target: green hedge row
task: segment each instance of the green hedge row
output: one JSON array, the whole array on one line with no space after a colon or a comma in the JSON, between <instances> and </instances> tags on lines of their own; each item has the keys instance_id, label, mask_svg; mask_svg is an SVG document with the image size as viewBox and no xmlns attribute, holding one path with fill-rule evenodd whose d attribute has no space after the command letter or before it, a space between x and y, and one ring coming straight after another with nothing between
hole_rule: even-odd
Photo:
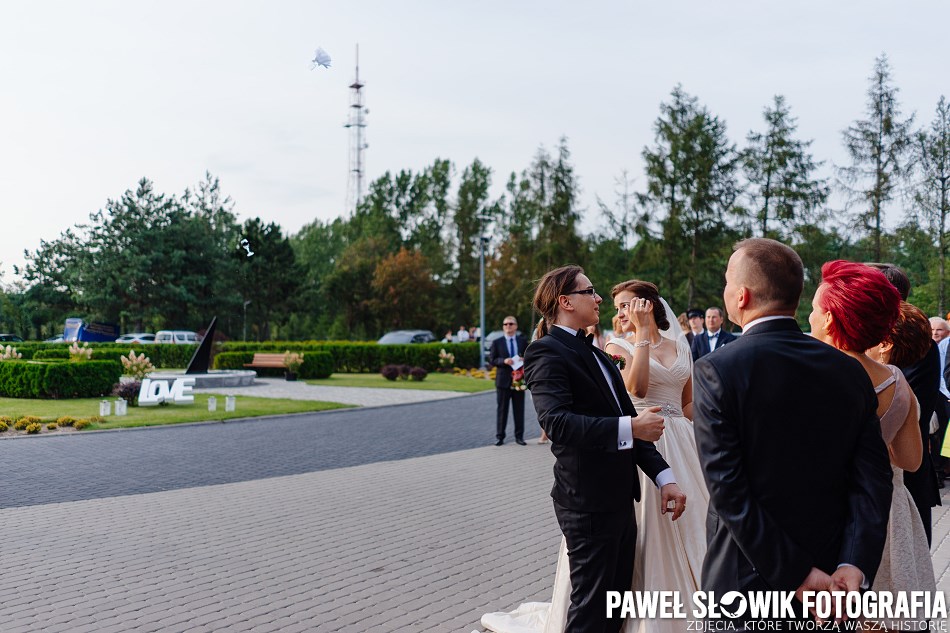
<instances>
[{"instance_id":1,"label":"green hedge row","mask_svg":"<svg viewBox=\"0 0 950 633\"><path fill-rule=\"evenodd\" d=\"M253 342L252 343L228 342L221 345L222 352L265 352L269 353L289 351L321 351L329 353L333 360L333 371L343 373L374 373L379 371L382 366L390 364L404 364L421 367L430 372L439 369L439 354L442 349L455 356L455 366L466 368L479 367L479 343L458 343L452 344L438 343L396 345L379 345L373 342L323 342L319 341L297 342Z\"/></svg>"},{"instance_id":2,"label":"green hedge row","mask_svg":"<svg viewBox=\"0 0 950 633\"><path fill-rule=\"evenodd\" d=\"M333 357L328 353L320 351L305 351L303 355L303 363L298 371L298 376L305 379L312 378L327 378L334 372ZM216 355L214 362L214 369L248 369L244 365L253 361L254 352L221 352ZM261 376L283 376L286 370L282 368L252 368Z\"/></svg>"},{"instance_id":3,"label":"green hedge row","mask_svg":"<svg viewBox=\"0 0 950 633\"><path fill-rule=\"evenodd\" d=\"M0 362L0 396L19 398L43 398L50 399L95 397L109 394L121 375L121 364L110 360L70 362L32 362L20 360Z\"/></svg>"},{"instance_id":4,"label":"green hedge row","mask_svg":"<svg viewBox=\"0 0 950 633\"><path fill-rule=\"evenodd\" d=\"M181 368L186 367L198 345L155 344L145 345L138 344L90 343L89 347L93 350L93 360L117 359L121 356L128 356L130 350L135 350L137 354L144 352L156 368ZM24 360L35 359L69 358L68 344L60 343L18 343L13 345L22 355Z\"/></svg>"}]
</instances>

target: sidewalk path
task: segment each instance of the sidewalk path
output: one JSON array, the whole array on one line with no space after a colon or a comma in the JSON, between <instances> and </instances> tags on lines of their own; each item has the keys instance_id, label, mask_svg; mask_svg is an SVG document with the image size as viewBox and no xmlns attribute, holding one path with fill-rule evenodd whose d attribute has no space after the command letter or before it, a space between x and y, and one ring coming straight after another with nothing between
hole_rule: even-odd
<instances>
[{"instance_id":1,"label":"sidewalk path","mask_svg":"<svg viewBox=\"0 0 950 633\"><path fill-rule=\"evenodd\" d=\"M245 387L194 389L195 392L291 399L300 400L315 400L365 406L380 406L431 401L469 395L462 392L388 388L338 387L311 385L301 381L289 381L278 378L265 378L257 377L254 385Z\"/></svg>"},{"instance_id":2,"label":"sidewalk path","mask_svg":"<svg viewBox=\"0 0 950 633\"><path fill-rule=\"evenodd\" d=\"M528 445L483 448L270 479L133 496L0 510L6 539L0 554L5 583L0 615L3 632L94 632L198 631L467 633L477 627L482 612L509 610L525 600L549 600L559 536L548 495L553 459L547 446ZM950 515L943 507L936 521L934 558L941 590L950 590L946 556L950 543Z\"/></svg>"}]
</instances>

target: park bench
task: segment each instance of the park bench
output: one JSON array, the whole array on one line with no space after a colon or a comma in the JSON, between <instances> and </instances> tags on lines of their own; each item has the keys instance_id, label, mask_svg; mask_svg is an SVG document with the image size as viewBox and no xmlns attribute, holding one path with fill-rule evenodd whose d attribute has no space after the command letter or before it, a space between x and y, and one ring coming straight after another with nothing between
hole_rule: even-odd
<instances>
[{"instance_id":1,"label":"park bench","mask_svg":"<svg viewBox=\"0 0 950 633\"><path fill-rule=\"evenodd\" d=\"M246 367L274 368L285 368L284 361L284 353L275 353L271 354L265 353L255 353L252 362L243 364Z\"/></svg>"}]
</instances>

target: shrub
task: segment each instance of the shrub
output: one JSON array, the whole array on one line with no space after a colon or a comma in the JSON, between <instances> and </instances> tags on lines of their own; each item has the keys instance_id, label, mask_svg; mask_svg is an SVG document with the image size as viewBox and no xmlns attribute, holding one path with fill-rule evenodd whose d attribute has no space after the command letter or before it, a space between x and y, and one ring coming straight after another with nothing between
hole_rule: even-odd
<instances>
[{"instance_id":1,"label":"shrub","mask_svg":"<svg viewBox=\"0 0 950 633\"><path fill-rule=\"evenodd\" d=\"M46 428L49 432L50 431L56 430L58 427L57 423L53 422L46 424Z\"/></svg>"},{"instance_id":2,"label":"shrub","mask_svg":"<svg viewBox=\"0 0 950 633\"><path fill-rule=\"evenodd\" d=\"M395 381L399 378L400 374L399 367L395 365L387 365L382 368L380 372L382 376L386 379L391 381Z\"/></svg>"},{"instance_id":3,"label":"shrub","mask_svg":"<svg viewBox=\"0 0 950 633\"><path fill-rule=\"evenodd\" d=\"M18 360L23 358L22 354L17 352L17 349L8 345L4 348L2 348L0 355L0 361L13 360Z\"/></svg>"},{"instance_id":4,"label":"shrub","mask_svg":"<svg viewBox=\"0 0 950 633\"><path fill-rule=\"evenodd\" d=\"M86 428L92 424L91 420L87 418L76 420L74 424L73 423L73 428L77 430L81 430Z\"/></svg>"},{"instance_id":5,"label":"shrub","mask_svg":"<svg viewBox=\"0 0 950 633\"><path fill-rule=\"evenodd\" d=\"M76 422L76 418L69 416L62 416L56 420L57 424L66 427L71 427Z\"/></svg>"},{"instance_id":6,"label":"shrub","mask_svg":"<svg viewBox=\"0 0 950 633\"><path fill-rule=\"evenodd\" d=\"M398 365L399 373L399 378L403 380L408 380L412 369L410 365L406 364Z\"/></svg>"},{"instance_id":7,"label":"shrub","mask_svg":"<svg viewBox=\"0 0 950 633\"><path fill-rule=\"evenodd\" d=\"M38 434L41 430L42 426L39 422L34 422L27 425L25 429L26 433L31 434Z\"/></svg>"},{"instance_id":8,"label":"shrub","mask_svg":"<svg viewBox=\"0 0 950 633\"><path fill-rule=\"evenodd\" d=\"M412 380L417 381L423 381L426 377L428 373L424 368L418 367L413 367L410 371L410 376Z\"/></svg>"},{"instance_id":9,"label":"shrub","mask_svg":"<svg viewBox=\"0 0 950 633\"><path fill-rule=\"evenodd\" d=\"M138 381L132 381L130 382L122 382L116 383L113 387L111 394L126 401L131 406L138 406L138 399L142 383Z\"/></svg>"},{"instance_id":10,"label":"shrub","mask_svg":"<svg viewBox=\"0 0 950 633\"><path fill-rule=\"evenodd\" d=\"M35 416L23 416L18 419L14 425L15 430L23 430L27 429L30 425L39 423L41 419Z\"/></svg>"},{"instance_id":11,"label":"shrub","mask_svg":"<svg viewBox=\"0 0 950 633\"><path fill-rule=\"evenodd\" d=\"M138 381L144 379L147 375L155 370L149 358L145 356L144 352L136 357L135 350L130 350L128 356L120 356L120 361L123 367L123 375L129 376ZM131 399L125 398L127 400L131 403Z\"/></svg>"},{"instance_id":12,"label":"shrub","mask_svg":"<svg viewBox=\"0 0 950 633\"><path fill-rule=\"evenodd\" d=\"M334 371L333 357L330 353L322 351L310 352L304 355L303 365L301 366L300 373L302 377L307 378L325 379L330 377Z\"/></svg>"},{"instance_id":13,"label":"shrub","mask_svg":"<svg viewBox=\"0 0 950 633\"><path fill-rule=\"evenodd\" d=\"M68 349L70 361L76 362L81 361L91 360L93 352L88 343L84 343L81 348L76 340Z\"/></svg>"},{"instance_id":14,"label":"shrub","mask_svg":"<svg viewBox=\"0 0 950 633\"><path fill-rule=\"evenodd\" d=\"M12 361L0 363L0 396L22 398L70 398L93 397L108 394L113 386L119 380L120 368L119 363L112 361L85 361L68 363Z\"/></svg>"},{"instance_id":15,"label":"shrub","mask_svg":"<svg viewBox=\"0 0 950 633\"><path fill-rule=\"evenodd\" d=\"M9 426L4 422L0 421L0 433L5 432L9 429Z\"/></svg>"},{"instance_id":16,"label":"shrub","mask_svg":"<svg viewBox=\"0 0 950 633\"><path fill-rule=\"evenodd\" d=\"M300 353L288 351L285 352L283 359L283 364L289 373L297 373L297 372L303 364L304 360L304 355Z\"/></svg>"},{"instance_id":17,"label":"shrub","mask_svg":"<svg viewBox=\"0 0 950 633\"><path fill-rule=\"evenodd\" d=\"M54 349L42 349L35 352L32 357L33 360L69 360L69 353L68 349L60 348Z\"/></svg>"},{"instance_id":18,"label":"shrub","mask_svg":"<svg viewBox=\"0 0 950 633\"><path fill-rule=\"evenodd\" d=\"M5 415L1 416L0 417L0 422L4 423L8 425L13 424L14 420L10 417Z\"/></svg>"}]
</instances>

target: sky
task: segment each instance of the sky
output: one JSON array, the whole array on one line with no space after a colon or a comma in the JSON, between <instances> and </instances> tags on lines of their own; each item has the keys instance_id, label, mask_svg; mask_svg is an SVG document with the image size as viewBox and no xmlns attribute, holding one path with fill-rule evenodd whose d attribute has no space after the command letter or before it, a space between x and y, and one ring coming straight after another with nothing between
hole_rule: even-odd
<instances>
[{"instance_id":1,"label":"sky","mask_svg":"<svg viewBox=\"0 0 950 633\"><path fill-rule=\"evenodd\" d=\"M887 53L905 114L916 113L918 124L930 124L938 98L948 92L950 3L855 1L742 2L502 1L175 0L122 2L102 0L18 2L2 0L0 12L0 284L14 283L13 266L24 265L24 250L34 250L148 178L159 192L180 195L210 172L233 199L239 220L258 216L292 234L308 223L346 215L349 133L345 128L358 44L367 115L367 180L404 169L421 170L437 158L451 159L458 173L476 157L493 169L493 193L500 195L510 172L525 170L540 145L551 149L566 136L582 191L586 232L599 228L596 200L613 201L618 176L626 169L638 190L645 188L641 152L653 142L653 123L677 83L725 122L730 139L741 146L749 130L763 130L762 111L777 93L784 95L816 158L825 161L823 176L847 162L840 132L865 113L866 92L875 57ZM332 58L331 68L310 68L315 48L323 47Z\"/></svg>"}]
</instances>

